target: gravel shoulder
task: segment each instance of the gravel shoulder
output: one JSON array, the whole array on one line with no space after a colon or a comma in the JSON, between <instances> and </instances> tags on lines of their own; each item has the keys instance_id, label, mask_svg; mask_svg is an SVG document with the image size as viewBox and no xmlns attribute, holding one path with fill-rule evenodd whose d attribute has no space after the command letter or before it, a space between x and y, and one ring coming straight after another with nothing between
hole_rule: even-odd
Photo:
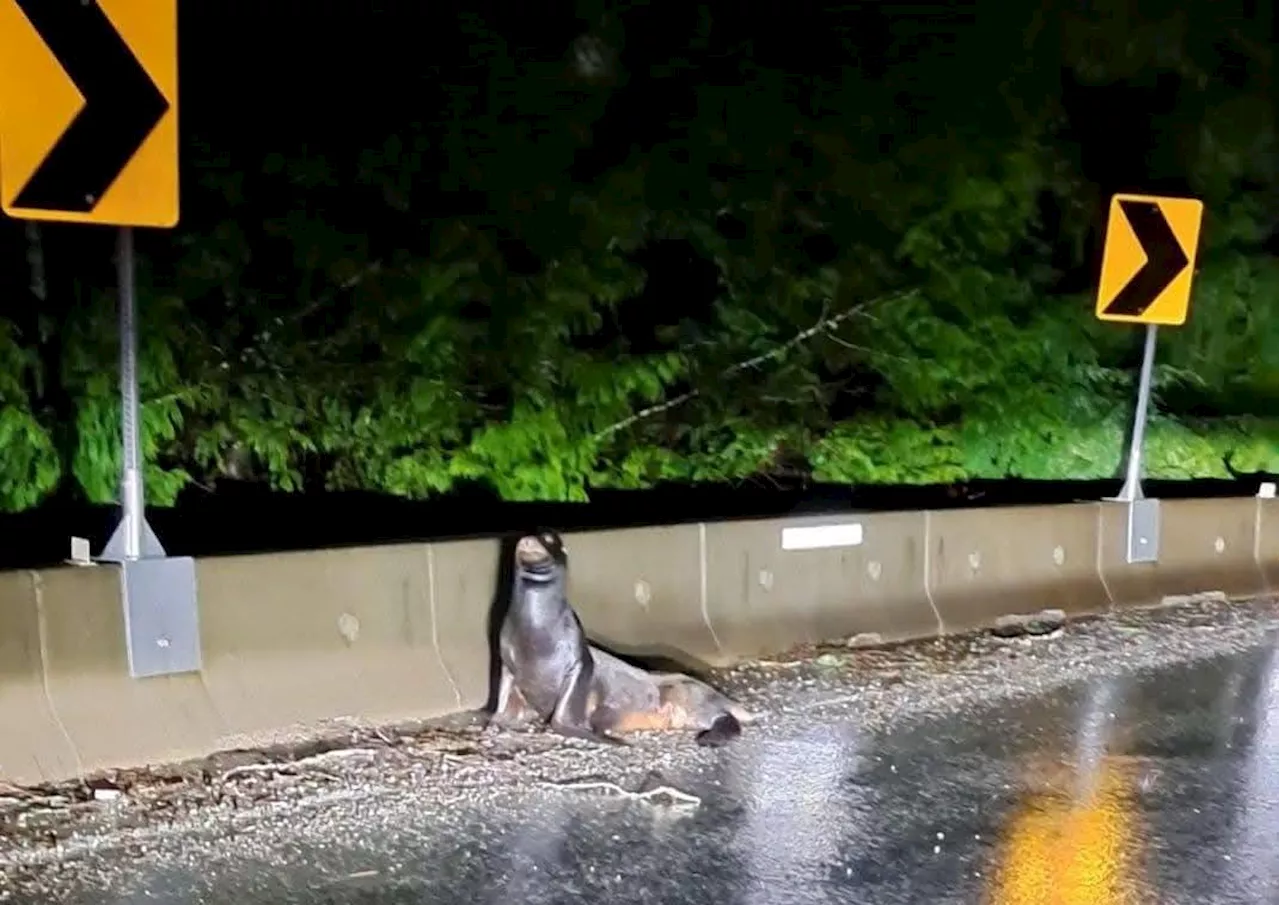
<instances>
[{"instance_id":1,"label":"gravel shoulder","mask_svg":"<svg viewBox=\"0 0 1280 905\"><path fill-rule=\"evenodd\" d=\"M721 755L695 746L689 736L643 736L626 748L602 747L534 732L483 735L474 713L441 724L362 729L301 745L220 754L202 761L96 775L81 782L38 788L0 787L0 902L59 901L70 890L111 889L131 862L168 860L198 866L216 845L219 856L267 860L291 838L344 839L387 832L406 814L454 813L512 806L533 796L592 794L651 799L675 809L696 805L697 798L682 790ZM885 647L838 644L810 647L708 676L760 716L745 735L793 736L819 723L848 723L871 735L1009 699L1040 695L1097 677L1145 671L1251 649L1274 638L1278 622L1275 599L1235 602L1210 597L1071 622L1046 634L986 633Z\"/></svg>"}]
</instances>

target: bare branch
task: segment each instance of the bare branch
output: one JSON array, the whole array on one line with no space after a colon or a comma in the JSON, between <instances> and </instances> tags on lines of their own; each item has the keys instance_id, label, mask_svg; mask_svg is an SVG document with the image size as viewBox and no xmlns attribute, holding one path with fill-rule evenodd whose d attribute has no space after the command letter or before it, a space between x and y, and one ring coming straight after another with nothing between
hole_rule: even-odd
<instances>
[{"instance_id":1,"label":"bare branch","mask_svg":"<svg viewBox=\"0 0 1280 905\"><path fill-rule=\"evenodd\" d=\"M597 433L594 439L599 440L626 428L639 421L673 408L700 395L700 391L695 389L663 402L643 409Z\"/></svg>"},{"instance_id":2,"label":"bare branch","mask_svg":"<svg viewBox=\"0 0 1280 905\"><path fill-rule=\"evenodd\" d=\"M292 321L303 321L333 301L339 295L356 287L367 277L380 273L382 269L382 260L374 260L361 268L355 273L343 280L335 284L331 284L327 290L320 293L301 309L290 316Z\"/></svg>"},{"instance_id":3,"label":"bare branch","mask_svg":"<svg viewBox=\"0 0 1280 905\"><path fill-rule=\"evenodd\" d=\"M833 330L827 329L827 338L841 346L852 351L861 352L868 352L873 351L866 347L857 345L840 338Z\"/></svg>"},{"instance_id":4,"label":"bare branch","mask_svg":"<svg viewBox=\"0 0 1280 905\"><path fill-rule=\"evenodd\" d=\"M856 316L871 318L868 309L915 294L915 289L880 297L869 302L846 309L834 315L824 317L810 327L803 330L790 339L765 352L729 366L720 372L718 377L722 379L743 371L757 368L766 363L780 358L799 345L822 333L830 335L831 331L840 324ZM701 395L701 390L694 389L666 401L644 408L596 433L594 439L601 440L642 420L667 411Z\"/></svg>"}]
</instances>

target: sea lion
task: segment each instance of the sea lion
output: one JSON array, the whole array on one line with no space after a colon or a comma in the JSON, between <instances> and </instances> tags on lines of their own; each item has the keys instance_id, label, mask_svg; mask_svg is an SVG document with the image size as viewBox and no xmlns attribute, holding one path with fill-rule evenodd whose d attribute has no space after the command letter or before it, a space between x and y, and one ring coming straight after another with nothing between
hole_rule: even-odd
<instances>
[{"instance_id":1,"label":"sea lion","mask_svg":"<svg viewBox=\"0 0 1280 905\"><path fill-rule=\"evenodd\" d=\"M514 551L515 563L511 600L498 637L500 664L497 704L488 724L503 729L528 720L530 711L562 735L618 744L625 742L608 736L590 720L600 698L595 677L594 659L579 619L565 596L566 555L560 536L551 530L520 538Z\"/></svg>"},{"instance_id":2,"label":"sea lion","mask_svg":"<svg viewBox=\"0 0 1280 905\"><path fill-rule=\"evenodd\" d=\"M697 743L706 746L719 746L740 735L742 723L752 721L752 715L707 684L680 673L652 674L588 643L580 621L565 594L568 556L559 534L548 529L521 538L516 545L511 602L498 634L499 668L497 701L488 725L508 729L537 716L561 734L615 744L627 744L612 733L663 730L698 730Z\"/></svg>"}]
</instances>

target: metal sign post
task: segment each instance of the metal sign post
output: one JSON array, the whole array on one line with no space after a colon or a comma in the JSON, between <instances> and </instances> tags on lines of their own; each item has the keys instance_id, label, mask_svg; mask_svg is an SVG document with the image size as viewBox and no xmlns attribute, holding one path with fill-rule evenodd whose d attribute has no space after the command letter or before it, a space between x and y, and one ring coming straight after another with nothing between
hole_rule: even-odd
<instances>
[{"instance_id":1,"label":"metal sign post","mask_svg":"<svg viewBox=\"0 0 1280 905\"><path fill-rule=\"evenodd\" d=\"M1128 504L1126 536L1126 562L1131 563L1159 561L1160 513L1159 500L1145 497L1142 486L1145 430L1151 391L1151 384L1157 338L1158 324L1147 324L1133 425L1126 466L1126 475L1119 493L1108 500Z\"/></svg>"},{"instance_id":2,"label":"metal sign post","mask_svg":"<svg viewBox=\"0 0 1280 905\"><path fill-rule=\"evenodd\" d=\"M119 304L120 388L122 406L121 429L122 452L121 489L122 516L120 522L98 558L103 561L122 562L144 558L158 558L166 556L163 547L145 518L145 494L138 426L140 414L137 374L137 337L133 245L131 227L121 227L118 234L117 263Z\"/></svg>"},{"instance_id":3,"label":"metal sign post","mask_svg":"<svg viewBox=\"0 0 1280 905\"><path fill-rule=\"evenodd\" d=\"M1141 366L1135 414L1124 483L1115 500L1129 502L1145 498L1141 484L1145 430L1151 390L1151 383L1157 337L1158 325L1151 324L1146 327L1143 357Z\"/></svg>"}]
</instances>

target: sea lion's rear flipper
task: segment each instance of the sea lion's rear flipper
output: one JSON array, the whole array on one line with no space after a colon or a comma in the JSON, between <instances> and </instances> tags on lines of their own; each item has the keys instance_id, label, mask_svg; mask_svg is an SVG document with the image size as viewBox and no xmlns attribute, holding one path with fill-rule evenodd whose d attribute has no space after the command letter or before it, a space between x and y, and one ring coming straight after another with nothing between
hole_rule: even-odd
<instances>
[{"instance_id":1,"label":"sea lion's rear flipper","mask_svg":"<svg viewBox=\"0 0 1280 905\"><path fill-rule=\"evenodd\" d=\"M735 712L737 706L725 696L703 682L690 678L678 682L673 676L664 676L659 689L664 705L670 705L681 719L681 724L672 727L699 730L694 740L701 746L716 747L727 743L742 735L742 724Z\"/></svg>"},{"instance_id":2,"label":"sea lion's rear flipper","mask_svg":"<svg viewBox=\"0 0 1280 905\"><path fill-rule=\"evenodd\" d=\"M724 745L740 736L742 729L740 722L733 714L725 712L715 718L710 728L698 733L695 737L695 741L699 746L716 747Z\"/></svg>"}]
</instances>

